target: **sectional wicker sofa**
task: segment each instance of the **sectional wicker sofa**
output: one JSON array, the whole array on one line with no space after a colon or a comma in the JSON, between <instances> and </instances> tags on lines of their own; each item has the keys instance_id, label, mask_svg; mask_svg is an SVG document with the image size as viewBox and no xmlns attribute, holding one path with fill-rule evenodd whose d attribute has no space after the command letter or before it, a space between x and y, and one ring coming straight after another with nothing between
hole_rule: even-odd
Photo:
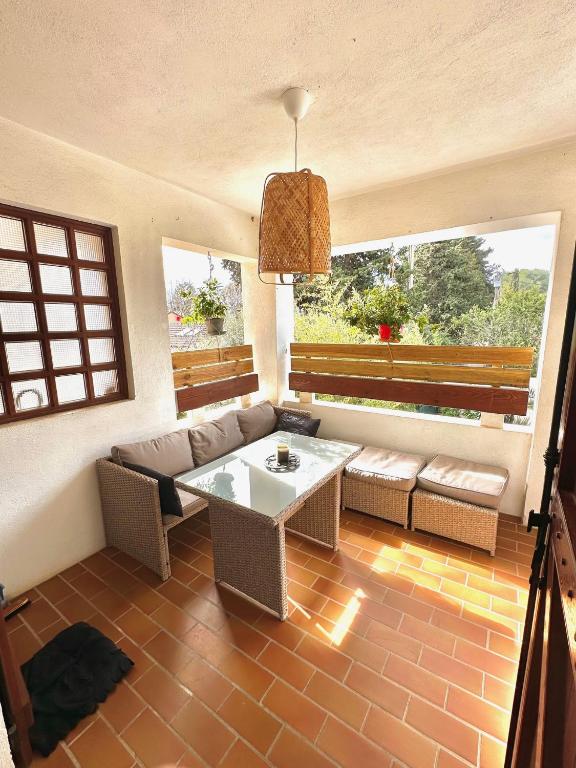
<instances>
[{"instance_id":1,"label":"sectional wicker sofa","mask_svg":"<svg viewBox=\"0 0 576 768\"><path fill-rule=\"evenodd\" d=\"M246 410L228 412L221 418L190 429L178 430L158 438L113 447L111 456L97 460L96 464L106 538L107 543L130 555L166 580L171 574L168 540L169 530L207 507L206 501L178 487L183 517L162 513L158 480L123 465L142 465L165 475L173 476L216 459L243 445L263 437L274 431L278 417L283 413L294 413L289 409L276 407L265 401Z\"/></svg>"}]
</instances>

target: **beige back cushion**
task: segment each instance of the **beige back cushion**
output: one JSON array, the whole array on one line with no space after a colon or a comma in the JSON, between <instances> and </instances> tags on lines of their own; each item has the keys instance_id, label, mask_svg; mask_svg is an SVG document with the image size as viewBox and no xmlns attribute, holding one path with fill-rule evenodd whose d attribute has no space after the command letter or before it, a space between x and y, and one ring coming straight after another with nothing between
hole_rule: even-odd
<instances>
[{"instance_id":1,"label":"beige back cushion","mask_svg":"<svg viewBox=\"0 0 576 768\"><path fill-rule=\"evenodd\" d=\"M417 474L426 464L425 457L382 448L365 447L359 455L346 466L345 476L405 492L409 492L415 487Z\"/></svg>"},{"instance_id":2,"label":"beige back cushion","mask_svg":"<svg viewBox=\"0 0 576 768\"><path fill-rule=\"evenodd\" d=\"M481 506L498 509L503 494L507 486L509 474L507 469L443 455L438 455L419 473L417 481L418 487L434 493Z\"/></svg>"},{"instance_id":3,"label":"beige back cushion","mask_svg":"<svg viewBox=\"0 0 576 768\"><path fill-rule=\"evenodd\" d=\"M233 411L226 414L220 419L203 424L189 431L189 439L195 464L199 466L207 463L235 449L244 443L244 439L238 423L237 412Z\"/></svg>"},{"instance_id":4,"label":"beige back cushion","mask_svg":"<svg viewBox=\"0 0 576 768\"><path fill-rule=\"evenodd\" d=\"M270 434L276 425L277 415L273 407L269 401L265 401L249 408L244 410L238 411L238 422L246 443L250 443L254 441Z\"/></svg>"},{"instance_id":5,"label":"beige back cushion","mask_svg":"<svg viewBox=\"0 0 576 768\"><path fill-rule=\"evenodd\" d=\"M140 442L116 446L112 447L112 455L114 460L120 463L129 463L144 466L170 476L185 472L195 467L188 435L188 430L179 430L160 437Z\"/></svg>"}]
</instances>

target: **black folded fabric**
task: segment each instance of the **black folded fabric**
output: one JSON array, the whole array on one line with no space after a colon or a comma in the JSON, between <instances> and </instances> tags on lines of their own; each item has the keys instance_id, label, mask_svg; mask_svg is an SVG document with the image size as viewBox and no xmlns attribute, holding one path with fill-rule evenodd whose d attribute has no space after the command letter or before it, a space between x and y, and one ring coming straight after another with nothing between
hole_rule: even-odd
<instances>
[{"instance_id":1,"label":"black folded fabric","mask_svg":"<svg viewBox=\"0 0 576 768\"><path fill-rule=\"evenodd\" d=\"M73 625L60 633L22 666L23 677L29 692L33 709L34 723L30 731L30 738L33 749L47 757L62 739L85 717L95 712L99 703L103 702L134 664L128 656L97 629L82 622Z\"/></svg>"},{"instance_id":2,"label":"black folded fabric","mask_svg":"<svg viewBox=\"0 0 576 768\"><path fill-rule=\"evenodd\" d=\"M171 514L179 517L183 517L183 511L181 501L176 488L174 480L171 476L163 474L155 470L139 465L123 462L123 466L129 469L140 473L157 480L160 500L161 515Z\"/></svg>"}]
</instances>

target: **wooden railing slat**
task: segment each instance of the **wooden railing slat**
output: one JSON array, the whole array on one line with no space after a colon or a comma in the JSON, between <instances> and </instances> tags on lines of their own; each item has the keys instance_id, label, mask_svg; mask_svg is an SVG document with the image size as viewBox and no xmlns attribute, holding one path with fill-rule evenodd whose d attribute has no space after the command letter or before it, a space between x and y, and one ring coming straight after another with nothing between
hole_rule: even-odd
<instances>
[{"instance_id":1,"label":"wooden railing slat","mask_svg":"<svg viewBox=\"0 0 576 768\"><path fill-rule=\"evenodd\" d=\"M172 364L173 370L177 370L189 368L194 368L198 366L245 359L252 358L253 354L252 345L237 345L237 346L180 352L172 353Z\"/></svg>"},{"instance_id":2,"label":"wooden railing slat","mask_svg":"<svg viewBox=\"0 0 576 768\"><path fill-rule=\"evenodd\" d=\"M220 401L258 391L259 387L258 375L254 373L221 381L209 383L178 390L175 392L178 411L187 411Z\"/></svg>"},{"instance_id":3,"label":"wooden railing slat","mask_svg":"<svg viewBox=\"0 0 576 768\"><path fill-rule=\"evenodd\" d=\"M530 370L518 368L509 369L490 367L453 366L441 365L377 362L371 361L329 359L292 358L291 370L299 372L323 373L380 378L388 378L446 383L456 383L479 384L494 386L507 386L523 388L529 386Z\"/></svg>"},{"instance_id":4,"label":"wooden railing slat","mask_svg":"<svg viewBox=\"0 0 576 768\"><path fill-rule=\"evenodd\" d=\"M174 373L174 385L176 389L188 386L206 383L254 372L252 359L235 361L220 363L213 365L201 366L186 370L179 370Z\"/></svg>"},{"instance_id":5,"label":"wooden railing slat","mask_svg":"<svg viewBox=\"0 0 576 768\"><path fill-rule=\"evenodd\" d=\"M533 348L527 347L441 346L390 344L322 344L292 343L291 348L292 357L325 357L335 359L355 359L372 360L461 364L465 363L491 365L506 365L531 367L533 358Z\"/></svg>"},{"instance_id":6,"label":"wooden railing slat","mask_svg":"<svg viewBox=\"0 0 576 768\"><path fill-rule=\"evenodd\" d=\"M525 415L528 407L528 390L521 390L452 384L445 384L362 378L304 373L290 373L289 378L289 385L292 390L307 392L398 402L476 410L483 412L504 414Z\"/></svg>"}]
</instances>

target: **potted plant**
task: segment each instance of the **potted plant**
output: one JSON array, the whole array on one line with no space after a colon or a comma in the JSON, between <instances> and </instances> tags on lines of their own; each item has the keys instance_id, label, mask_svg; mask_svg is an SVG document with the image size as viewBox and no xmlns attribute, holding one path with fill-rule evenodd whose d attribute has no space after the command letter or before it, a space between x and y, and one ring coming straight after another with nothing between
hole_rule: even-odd
<instances>
[{"instance_id":1,"label":"potted plant","mask_svg":"<svg viewBox=\"0 0 576 768\"><path fill-rule=\"evenodd\" d=\"M204 322L208 335L221 335L224 331L223 326L227 308L223 300L221 286L215 278L210 278L204 282L198 293L193 296L182 294L184 298L191 298L192 302L190 315L182 318L182 322L189 325L196 324Z\"/></svg>"},{"instance_id":2,"label":"potted plant","mask_svg":"<svg viewBox=\"0 0 576 768\"><path fill-rule=\"evenodd\" d=\"M410 315L407 297L398 285L376 286L353 298L345 311L345 317L351 325L371 334L377 333L382 341L400 342L402 326L410 319Z\"/></svg>"}]
</instances>

